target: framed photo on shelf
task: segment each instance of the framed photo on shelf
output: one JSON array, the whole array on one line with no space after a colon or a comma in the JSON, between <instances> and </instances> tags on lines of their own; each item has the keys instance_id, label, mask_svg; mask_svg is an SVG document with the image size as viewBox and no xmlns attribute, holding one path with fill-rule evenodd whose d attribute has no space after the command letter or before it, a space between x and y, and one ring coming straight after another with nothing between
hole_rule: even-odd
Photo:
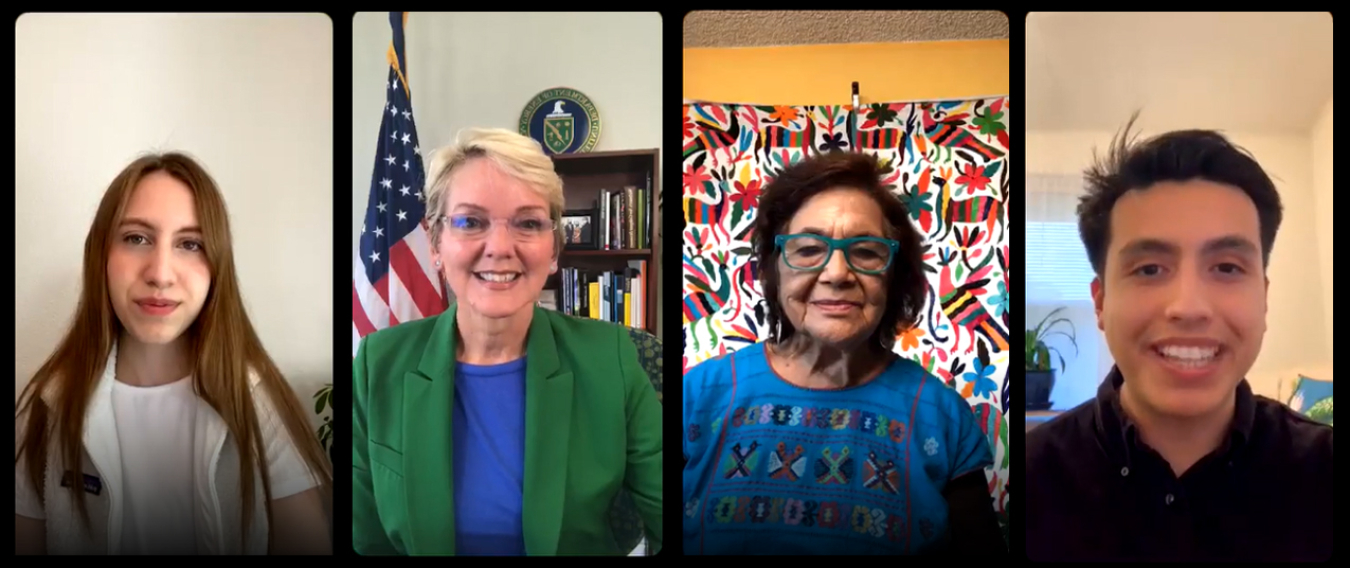
<instances>
[{"instance_id":1,"label":"framed photo on shelf","mask_svg":"<svg viewBox=\"0 0 1350 568\"><path fill-rule=\"evenodd\" d=\"M596 211L591 209L565 211L561 219L562 223L561 227L565 250L592 250L597 248L597 241Z\"/></svg>"}]
</instances>

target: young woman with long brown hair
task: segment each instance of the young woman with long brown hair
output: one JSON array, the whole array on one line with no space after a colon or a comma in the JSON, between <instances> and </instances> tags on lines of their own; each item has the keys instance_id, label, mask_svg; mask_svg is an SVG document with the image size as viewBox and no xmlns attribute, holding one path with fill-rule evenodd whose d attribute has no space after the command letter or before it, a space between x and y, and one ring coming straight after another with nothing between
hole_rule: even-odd
<instances>
[{"instance_id":1,"label":"young woman with long brown hair","mask_svg":"<svg viewBox=\"0 0 1350 568\"><path fill-rule=\"evenodd\" d=\"M332 469L298 399L262 345L241 301L225 204L213 179L185 154L169 153L138 158L121 172L106 191L85 242L82 290L71 328L16 401L16 552L23 554L332 554L324 502L331 493Z\"/></svg>"}]
</instances>

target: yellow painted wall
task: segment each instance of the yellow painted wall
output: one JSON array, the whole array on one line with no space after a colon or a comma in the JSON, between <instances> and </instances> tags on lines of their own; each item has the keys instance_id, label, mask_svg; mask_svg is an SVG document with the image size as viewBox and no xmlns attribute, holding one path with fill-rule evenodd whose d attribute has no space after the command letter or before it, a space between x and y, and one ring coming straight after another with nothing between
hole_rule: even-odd
<instances>
[{"instance_id":1,"label":"yellow painted wall","mask_svg":"<svg viewBox=\"0 0 1350 568\"><path fill-rule=\"evenodd\" d=\"M683 97L688 100L729 103L792 105L851 104L851 83L858 80L860 86L860 103L950 99L1009 94L1009 40L980 40L907 43L873 43L740 48L691 48L683 50Z\"/></svg>"}]
</instances>

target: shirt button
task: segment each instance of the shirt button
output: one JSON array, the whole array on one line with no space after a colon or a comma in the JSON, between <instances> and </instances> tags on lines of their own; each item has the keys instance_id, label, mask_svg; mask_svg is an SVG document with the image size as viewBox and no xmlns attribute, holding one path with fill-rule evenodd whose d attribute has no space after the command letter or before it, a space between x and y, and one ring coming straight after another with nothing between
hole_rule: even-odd
<instances>
[{"instance_id":1,"label":"shirt button","mask_svg":"<svg viewBox=\"0 0 1350 568\"><path fill-rule=\"evenodd\" d=\"M1128 467L1122 467L1121 472L1120 472L1123 477L1128 476L1129 472L1129 471Z\"/></svg>"},{"instance_id":2,"label":"shirt button","mask_svg":"<svg viewBox=\"0 0 1350 568\"><path fill-rule=\"evenodd\" d=\"M1167 494L1165 498L1165 503L1168 505L1172 504L1174 500L1174 498L1172 494Z\"/></svg>"}]
</instances>

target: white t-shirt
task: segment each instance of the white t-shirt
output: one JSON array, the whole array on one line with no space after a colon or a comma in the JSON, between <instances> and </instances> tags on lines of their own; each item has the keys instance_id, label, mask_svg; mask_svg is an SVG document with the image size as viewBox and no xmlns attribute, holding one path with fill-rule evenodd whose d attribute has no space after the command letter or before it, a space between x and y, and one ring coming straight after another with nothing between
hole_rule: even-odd
<instances>
[{"instance_id":1,"label":"white t-shirt","mask_svg":"<svg viewBox=\"0 0 1350 568\"><path fill-rule=\"evenodd\" d=\"M172 383L153 387L138 387L115 381L112 392L114 415L120 449L124 498L120 555L195 555L194 499L196 483L192 475L195 437L192 426L196 417L196 397L189 377ZM280 420L261 416L273 501L305 491L317 485ZM16 515L45 520L45 513L25 470L24 459L16 464Z\"/></svg>"},{"instance_id":2,"label":"white t-shirt","mask_svg":"<svg viewBox=\"0 0 1350 568\"><path fill-rule=\"evenodd\" d=\"M115 381L112 396L118 441L121 450L124 503L120 552L130 555L193 555L195 551L193 455L196 397L189 377L173 383L150 387L138 387Z\"/></svg>"}]
</instances>

